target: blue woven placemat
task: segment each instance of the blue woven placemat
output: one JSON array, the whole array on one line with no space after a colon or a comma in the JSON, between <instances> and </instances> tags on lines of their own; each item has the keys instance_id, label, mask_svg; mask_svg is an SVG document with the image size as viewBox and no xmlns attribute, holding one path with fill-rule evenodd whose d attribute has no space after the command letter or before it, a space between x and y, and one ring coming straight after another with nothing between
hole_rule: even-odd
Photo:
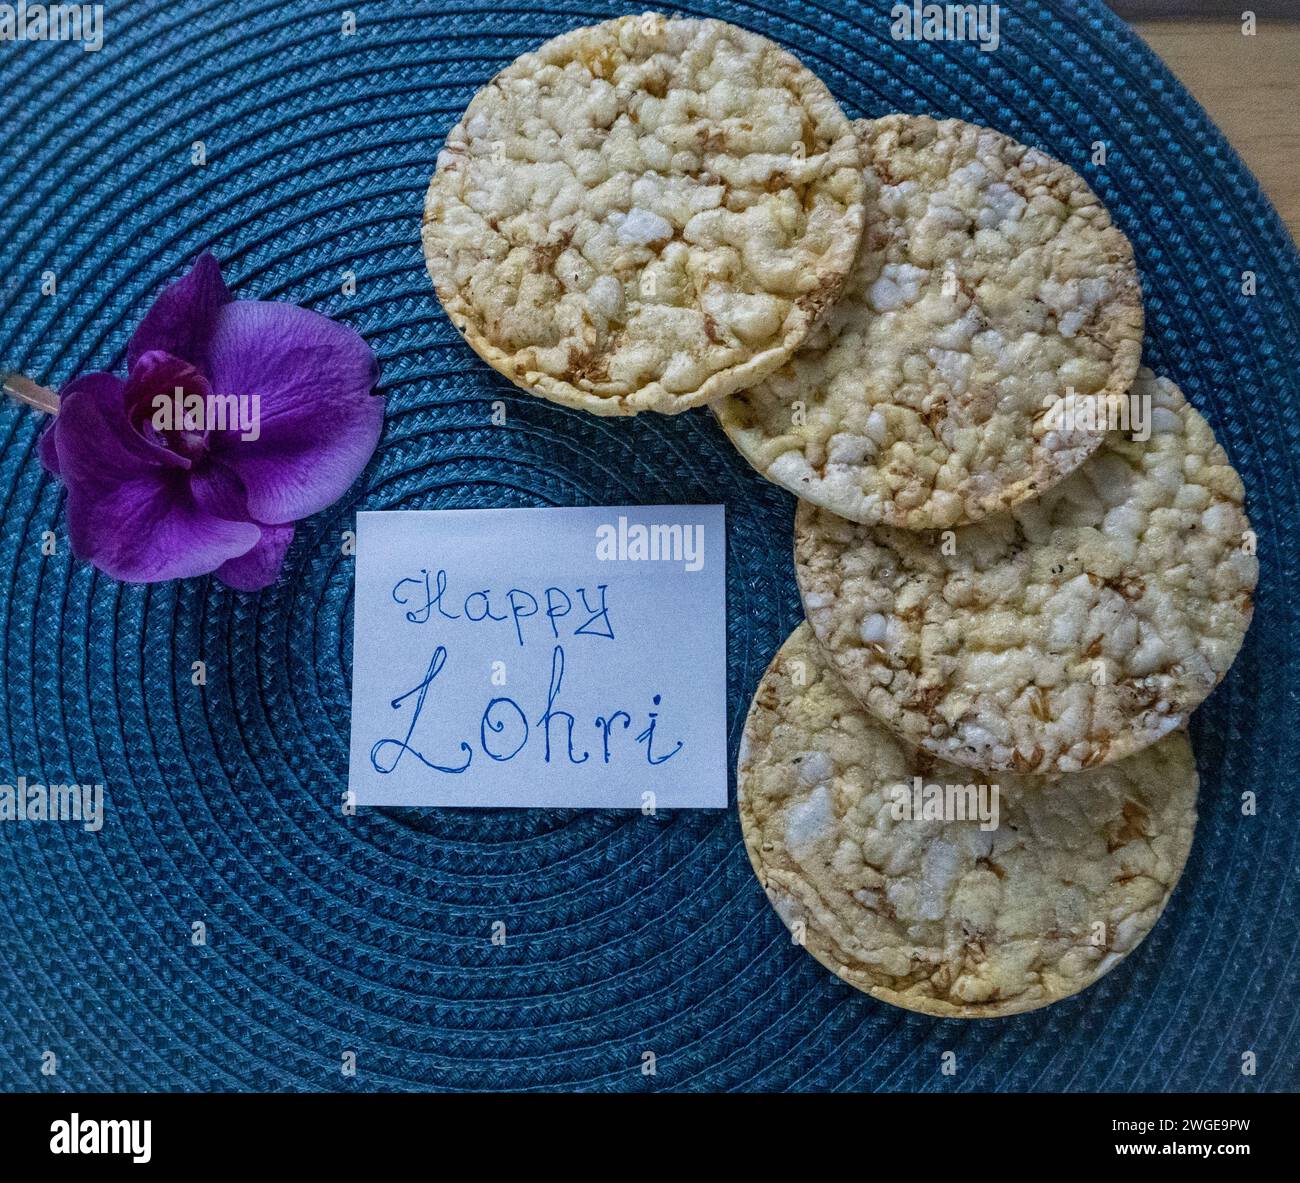
<instances>
[{"instance_id":1,"label":"blue woven placemat","mask_svg":"<svg viewBox=\"0 0 1300 1183\"><path fill-rule=\"evenodd\" d=\"M1235 669L1193 723L1202 783L1200 828L1186 874L1161 924L1131 958L1083 996L1017 1019L964 1024L909 1015L845 988L794 946L751 875L734 813L341 811L348 736L352 566L339 541L358 509L694 501L727 503L731 744L765 663L800 616L790 554L792 500L750 472L704 412L611 422L519 394L469 353L435 303L418 248L420 201L442 136L477 88L515 55L559 31L637 6L276 0L108 3L102 52L64 43L0 45L0 363L57 386L82 369L119 366L129 332L160 286L211 245L237 295L298 301L356 326L381 356L389 416L378 454L352 496L300 527L281 583L258 597L237 597L209 579L145 588L120 586L69 558L59 490L36 460L37 416L11 405L0 408L0 780L103 782L109 811L98 835L64 823L0 825L0 1085L7 1089L1170 1089L1273 1090L1298 1085L1297 974L1297 649L1300 259L1274 212L1213 125L1155 58L1100 4L1002 4L999 48L892 40L888 4L708 0L664 9L731 19L796 49L854 116L902 109L990 124L1074 164L1106 201L1135 244L1148 305L1147 363L1172 376L1210 420L1245 479L1263 565L1255 622ZM490 426L490 401L507 400L508 428ZM1258 295L1240 295L1245 270L1257 274ZM1105 168L1090 163L1096 140L1108 144ZM207 686L190 684L196 660L207 663ZM941 1074L942 1052L956 1052L956 1075ZM343 8L356 12L356 34L343 36Z\"/></svg>"}]
</instances>

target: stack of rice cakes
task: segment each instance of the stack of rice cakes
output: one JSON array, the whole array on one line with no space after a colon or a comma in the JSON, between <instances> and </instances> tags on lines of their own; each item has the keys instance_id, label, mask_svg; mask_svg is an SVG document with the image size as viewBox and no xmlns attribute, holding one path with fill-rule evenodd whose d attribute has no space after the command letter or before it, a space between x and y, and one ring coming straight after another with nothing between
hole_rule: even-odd
<instances>
[{"instance_id":1,"label":"stack of rice cakes","mask_svg":"<svg viewBox=\"0 0 1300 1183\"><path fill-rule=\"evenodd\" d=\"M436 291L457 329L487 363L538 396L606 416L710 406L726 434L758 472L797 495L795 566L807 617L776 654L750 705L738 767L738 805L750 860L775 909L805 948L846 982L883 1000L927 1014L981 1018L1027 1011L1077 992L1109 970L1152 929L1179 878L1193 838L1197 779L1185 721L1225 674L1244 638L1258 569L1240 481L1206 423L1170 381L1139 369L1144 310L1132 247L1084 180L1069 167L986 127L900 114L851 123L816 76L773 42L723 22L644 15L571 31L516 60L477 95L446 141L426 199L423 246Z\"/></svg>"}]
</instances>

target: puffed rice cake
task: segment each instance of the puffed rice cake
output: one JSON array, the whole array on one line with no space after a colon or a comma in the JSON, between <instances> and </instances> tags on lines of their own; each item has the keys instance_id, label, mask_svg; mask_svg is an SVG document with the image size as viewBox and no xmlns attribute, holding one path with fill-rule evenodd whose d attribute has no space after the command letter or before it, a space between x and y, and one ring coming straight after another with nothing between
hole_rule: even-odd
<instances>
[{"instance_id":1,"label":"puffed rice cake","mask_svg":"<svg viewBox=\"0 0 1300 1183\"><path fill-rule=\"evenodd\" d=\"M1259 569L1241 481L1207 423L1172 382L1142 371L1133 396L1145 400L1151 435L1144 443L1118 431L1078 471L1039 499L952 531L914 531L861 526L805 503L796 515L796 572L808 620L848 689L887 727L940 757L975 768L1040 773L1078 770L1126 757L1181 726L1227 672L1247 633Z\"/></svg>"},{"instance_id":2,"label":"puffed rice cake","mask_svg":"<svg viewBox=\"0 0 1300 1183\"><path fill-rule=\"evenodd\" d=\"M996 828L984 828L974 807L918 820L901 805L913 783L979 791L970 771L938 760L898 739L865 713L830 670L806 623L786 641L757 688L744 731L738 769L738 801L745 842L754 870L778 914L809 953L847 983L891 1004L937 1017L984 1018L1029 1011L1076 993L1113 968L1154 927L1181 873L1194 835L1197 774L1186 732L1175 732L1130 759L1058 778L997 776Z\"/></svg>"},{"instance_id":3,"label":"puffed rice cake","mask_svg":"<svg viewBox=\"0 0 1300 1183\"><path fill-rule=\"evenodd\" d=\"M1128 391L1138 368L1143 328L1141 289L1131 246L1087 183L1069 167L996 131L952 120L895 114L858 124L867 189L867 225L855 269L835 310L806 346L771 377L716 404L715 411L732 442L759 472L803 498L854 521L916 529L967 523L1041 493L1073 471L1104 438L1084 417L1058 414L1066 400L1094 400L1098 419Z\"/></svg>"},{"instance_id":4,"label":"puffed rice cake","mask_svg":"<svg viewBox=\"0 0 1300 1183\"><path fill-rule=\"evenodd\" d=\"M862 230L864 189L852 125L821 81L790 54L761 36L716 20L672 19L645 13L571 31L520 57L479 92L448 136L427 193L422 238L429 273L449 317L483 359L515 383L549 399L603 415L681 411L738 390L768 374L792 355L833 305L853 264Z\"/></svg>"}]
</instances>

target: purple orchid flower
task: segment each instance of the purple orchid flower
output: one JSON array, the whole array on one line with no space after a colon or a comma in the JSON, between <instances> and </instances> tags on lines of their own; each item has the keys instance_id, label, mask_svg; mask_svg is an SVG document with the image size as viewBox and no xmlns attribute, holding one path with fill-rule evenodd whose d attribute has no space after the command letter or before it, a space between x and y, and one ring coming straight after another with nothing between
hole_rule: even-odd
<instances>
[{"instance_id":1,"label":"purple orchid flower","mask_svg":"<svg viewBox=\"0 0 1300 1183\"><path fill-rule=\"evenodd\" d=\"M232 299L213 255L204 252L186 275L163 290L129 341L127 379L104 372L83 373L61 389L58 414L40 439L41 460L66 483L69 530L73 552L115 578L131 582L153 582L211 573L236 590L255 591L275 582L293 535L295 522L335 502L356 479L374 452L382 429L383 401L370 393L378 378L378 362L358 333L313 311L285 303Z\"/></svg>"}]
</instances>

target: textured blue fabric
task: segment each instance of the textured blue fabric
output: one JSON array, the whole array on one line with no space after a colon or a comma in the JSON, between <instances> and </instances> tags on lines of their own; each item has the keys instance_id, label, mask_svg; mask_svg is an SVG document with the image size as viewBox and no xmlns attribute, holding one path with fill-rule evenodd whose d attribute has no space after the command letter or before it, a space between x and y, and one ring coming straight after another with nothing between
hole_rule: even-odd
<instances>
[{"instance_id":1,"label":"textured blue fabric","mask_svg":"<svg viewBox=\"0 0 1300 1183\"><path fill-rule=\"evenodd\" d=\"M0 826L0 1085L8 1089L1108 1089L1272 1089L1297 1086L1297 727L1297 437L1300 259L1273 210L1208 119L1150 53L1100 4L1003 4L1000 49L892 41L887 4L703 0L673 10L726 17L794 47L853 115L914 110L990 124L1055 154L1084 172L1134 241L1147 297L1147 363L1172 376L1207 416L1245 478L1263 564L1255 623L1231 676L1194 719L1203 816L1186 875L1156 931L1119 969L1079 997L1027 1017L965 1024L910 1015L852 992L793 946L750 873L735 812L401 811L341 812L348 735L352 567L339 542L358 509L703 501L727 503L731 745L765 663L800 616L791 561L792 500L750 472L704 411L610 422L519 394L470 354L436 306L417 242L422 195L442 137L477 87L518 53L559 31L629 9L616 4L337 3L333 0L108 1L102 53L67 44L0 45L1 364L57 386L82 369L120 366L128 334L160 286L211 245L237 295L297 301L356 326L382 358L389 415L379 453L353 494L300 527L281 583L258 597L236 596L209 579L140 589L118 585L70 559L58 485L37 464L38 416L10 404L0 409L0 779L104 782L109 816L98 836L71 825ZM489 424L491 400L508 403L508 427ZM193 661L207 662L207 687L190 684ZM1242 271L1258 274L1256 296L1240 295ZM356 12L356 35L340 35L343 8ZM1109 145L1105 168L1090 163L1094 140ZM58 1055L57 1076L40 1075L43 1051ZM356 271L357 295L339 294L344 270ZM940 1074L941 1052L956 1052L957 1074ZM358 1075L340 1074L344 1051L357 1053ZM192 922L207 924L207 946L191 945ZM1245 791L1257 793L1258 815L1242 816ZM656 1053L657 1075L642 1075L642 1052ZM207 165L191 164L193 141L206 144Z\"/></svg>"}]
</instances>

